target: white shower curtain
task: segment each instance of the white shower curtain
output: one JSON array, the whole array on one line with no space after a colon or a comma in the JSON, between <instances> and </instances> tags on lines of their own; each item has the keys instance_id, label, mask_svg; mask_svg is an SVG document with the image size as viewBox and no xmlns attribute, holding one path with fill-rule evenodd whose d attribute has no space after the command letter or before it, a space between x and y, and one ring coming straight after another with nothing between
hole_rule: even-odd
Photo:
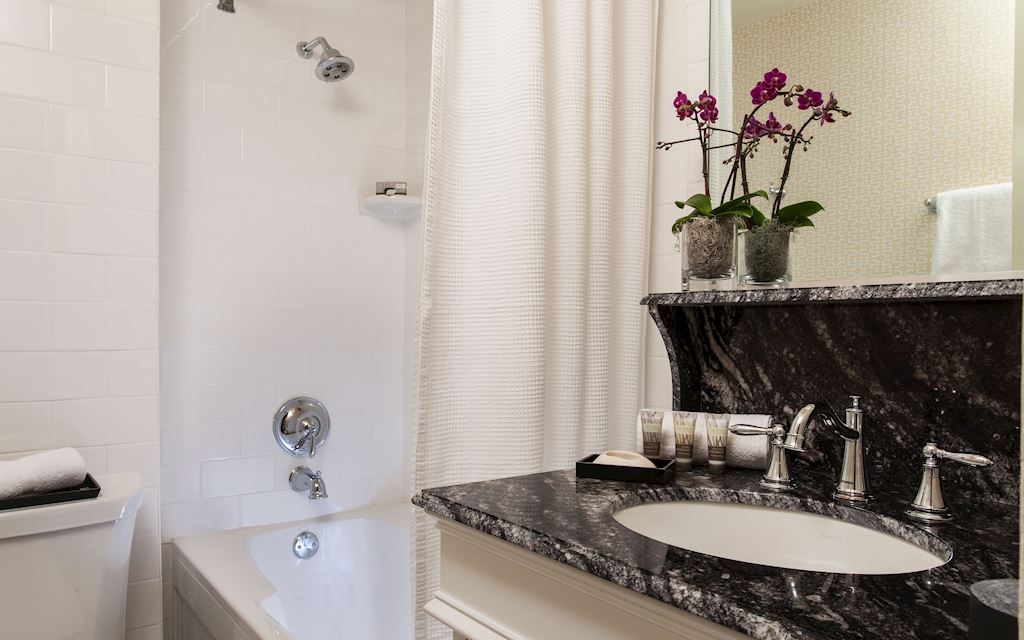
<instances>
[{"instance_id":1,"label":"white shower curtain","mask_svg":"<svg viewBox=\"0 0 1024 640\"><path fill-rule=\"evenodd\" d=\"M415 462L416 489L567 467L584 454L611 448L633 448L638 389L648 227L652 146L652 102L657 0L435 0L432 89L424 194L424 250L420 317ZM417 612L437 587L437 537L429 520L421 517L417 527ZM436 622L428 634L425 616L418 613L418 637L444 637Z\"/></svg>"},{"instance_id":2,"label":"white shower curtain","mask_svg":"<svg viewBox=\"0 0 1024 640\"><path fill-rule=\"evenodd\" d=\"M726 128L739 127L733 121L733 77L732 0L711 0L710 9L709 91L716 96L719 113L719 122L725 124ZM729 147L710 151L710 189L714 200L720 197L727 174L725 162L732 155L733 149ZM725 141L716 135L713 139L718 143Z\"/></svg>"}]
</instances>

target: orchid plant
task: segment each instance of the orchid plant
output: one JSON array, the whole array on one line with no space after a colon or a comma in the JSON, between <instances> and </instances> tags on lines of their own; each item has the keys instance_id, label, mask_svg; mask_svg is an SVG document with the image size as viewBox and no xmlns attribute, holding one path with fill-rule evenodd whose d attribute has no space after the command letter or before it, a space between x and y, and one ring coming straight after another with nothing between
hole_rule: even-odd
<instances>
[{"instance_id":1,"label":"orchid plant","mask_svg":"<svg viewBox=\"0 0 1024 640\"><path fill-rule=\"evenodd\" d=\"M814 226L810 217L824 208L816 201L807 201L781 206L781 196L774 200L768 216L752 204L755 198L770 199L764 190L750 191L747 172L747 161L757 153L763 140L783 143L784 166L778 193L783 193L790 174L796 149L807 150L813 139L807 128L816 121L819 127L835 122L836 113L846 118L850 112L840 108L833 92L826 99L821 92L795 84L788 87L786 74L775 68L763 75L750 92L753 109L743 117L739 132L716 126L719 114L716 98L706 90L694 101L681 92L677 92L673 105L680 121L693 121L697 127L697 135L688 139L657 143L657 149L666 150L679 143L697 141L701 144L704 191L676 204L681 210L691 206L693 211L675 222L671 231L677 234L685 223L699 216L716 218L735 217L742 219L748 229L773 223L792 228ZM709 174L710 151L722 148L733 148L734 152L725 162L730 169L716 208L712 205ZM762 110L780 98L786 109L795 105L804 121L797 126L790 123L783 124L773 110L762 120L757 117ZM717 133L731 136L735 139L722 144L713 144L713 136Z\"/></svg>"}]
</instances>

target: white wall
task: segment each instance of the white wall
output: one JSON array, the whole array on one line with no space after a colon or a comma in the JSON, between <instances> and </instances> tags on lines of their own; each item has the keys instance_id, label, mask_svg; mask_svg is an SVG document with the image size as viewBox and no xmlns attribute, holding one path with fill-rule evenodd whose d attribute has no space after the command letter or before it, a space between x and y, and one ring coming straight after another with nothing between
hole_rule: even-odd
<instances>
[{"instance_id":1,"label":"white wall","mask_svg":"<svg viewBox=\"0 0 1024 640\"><path fill-rule=\"evenodd\" d=\"M690 96L696 96L708 86L708 41L710 0L660 0L655 103L655 140L674 140L682 138L691 130L678 120L672 105L676 92L680 90ZM699 144L678 145L670 151L657 151L654 156L653 203L648 286L650 292L672 292L681 289L680 255L674 250L674 239L669 229L680 211L673 203L703 189ZM672 399L670 370L662 339L654 323L648 316L646 328L644 406L670 408Z\"/></svg>"},{"instance_id":2,"label":"white wall","mask_svg":"<svg viewBox=\"0 0 1024 640\"><path fill-rule=\"evenodd\" d=\"M0 215L0 458L57 446L74 446L85 456L91 474L137 471L145 478L145 501L137 521L128 595L128 640L160 638L160 575L158 518L157 323L158 115L158 0L79 0L72 2L4 0L0 13Z\"/></svg>"},{"instance_id":3,"label":"white wall","mask_svg":"<svg viewBox=\"0 0 1024 640\"><path fill-rule=\"evenodd\" d=\"M161 300L161 421L163 476L163 538L296 519L402 498L405 225L360 216L356 205L359 193L372 193L375 180L406 178L404 0L364 3L317 0L236 1L236 14L221 13L210 1L164 2L162 43ZM326 448L311 462L283 453L271 436L270 420L279 403L295 395L311 395L323 401L332 415L332 432ZM355 73L340 83L324 84L314 77L315 61L298 58L295 43L321 35L356 63ZM287 488L288 472L300 463L324 472L330 499L314 501Z\"/></svg>"}]
</instances>

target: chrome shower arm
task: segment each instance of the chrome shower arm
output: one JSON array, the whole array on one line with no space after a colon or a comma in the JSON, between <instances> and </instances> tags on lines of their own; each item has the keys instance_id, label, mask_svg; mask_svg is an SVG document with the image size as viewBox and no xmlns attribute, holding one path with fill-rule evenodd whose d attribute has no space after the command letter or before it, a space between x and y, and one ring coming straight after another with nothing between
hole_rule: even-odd
<instances>
[{"instance_id":1,"label":"chrome shower arm","mask_svg":"<svg viewBox=\"0 0 1024 640\"><path fill-rule=\"evenodd\" d=\"M328 41L323 36L318 36L307 42L299 42L296 46L296 50L299 56L305 59L311 58L317 46L321 46L325 49L330 49L331 47Z\"/></svg>"}]
</instances>

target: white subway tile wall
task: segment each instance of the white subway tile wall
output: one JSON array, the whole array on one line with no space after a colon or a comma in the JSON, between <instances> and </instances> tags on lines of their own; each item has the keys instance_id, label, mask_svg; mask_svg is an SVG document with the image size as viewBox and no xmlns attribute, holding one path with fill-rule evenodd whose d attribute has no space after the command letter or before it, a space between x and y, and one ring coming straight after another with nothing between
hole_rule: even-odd
<instances>
[{"instance_id":1,"label":"white subway tile wall","mask_svg":"<svg viewBox=\"0 0 1024 640\"><path fill-rule=\"evenodd\" d=\"M405 0L256 2L237 0L234 15L219 11L211 1L177 0L161 6L161 157L160 280L162 539L223 529L288 521L407 497L404 490L403 357L408 317L406 291L407 262L408 226L359 215L358 196L373 193L375 180L405 180L420 185L419 162L406 153ZM315 396L328 407L333 427L328 444L312 461L284 454L273 440L270 423L278 404L295 395ZM314 78L315 61L298 58L295 43L321 35L356 63L353 76L329 85ZM301 463L323 472L330 498L314 502L287 487L288 471ZM120 98L126 112L146 101ZM165 603L170 598L165 567ZM416 114L426 110L425 94Z\"/></svg>"},{"instance_id":2,"label":"white subway tile wall","mask_svg":"<svg viewBox=\"0 0 1024 640\"><path fill-rule=\"evenodd\" d=\"M674 140L680 137L681 126L672 107L672 101L677 90L697 94L708 86L708 44L710 0L660 0L655 100L655 140ZM679 211L673 203L703 189L699 146L693 145L680 145L668 152L658 152L654 154L653 203L649 258L648 290L652 292L678 291L681 286L680 258L669 230ZM672 397L670 369L665 348L655 324L648 318L646 328L644 389L644 406L671 407Z\"/></svg>"},{"instance_id":3,"label":"white subway tile wall","mask_svg":"<svg viewBox=\"0 0 1024 640\"><path fill-rule=\"evenodd\" d=\"M71 445L81 452L93 474L136 471L145 479L145 501L137 517L129 579L127 622L129 640L145 640L161 637L161 576L159 523L158 312L159 0L77 0L71 3L42 0L5 0L0 11L0 158L0 459L46 448Z\"/></svg>"}]
</instances>

